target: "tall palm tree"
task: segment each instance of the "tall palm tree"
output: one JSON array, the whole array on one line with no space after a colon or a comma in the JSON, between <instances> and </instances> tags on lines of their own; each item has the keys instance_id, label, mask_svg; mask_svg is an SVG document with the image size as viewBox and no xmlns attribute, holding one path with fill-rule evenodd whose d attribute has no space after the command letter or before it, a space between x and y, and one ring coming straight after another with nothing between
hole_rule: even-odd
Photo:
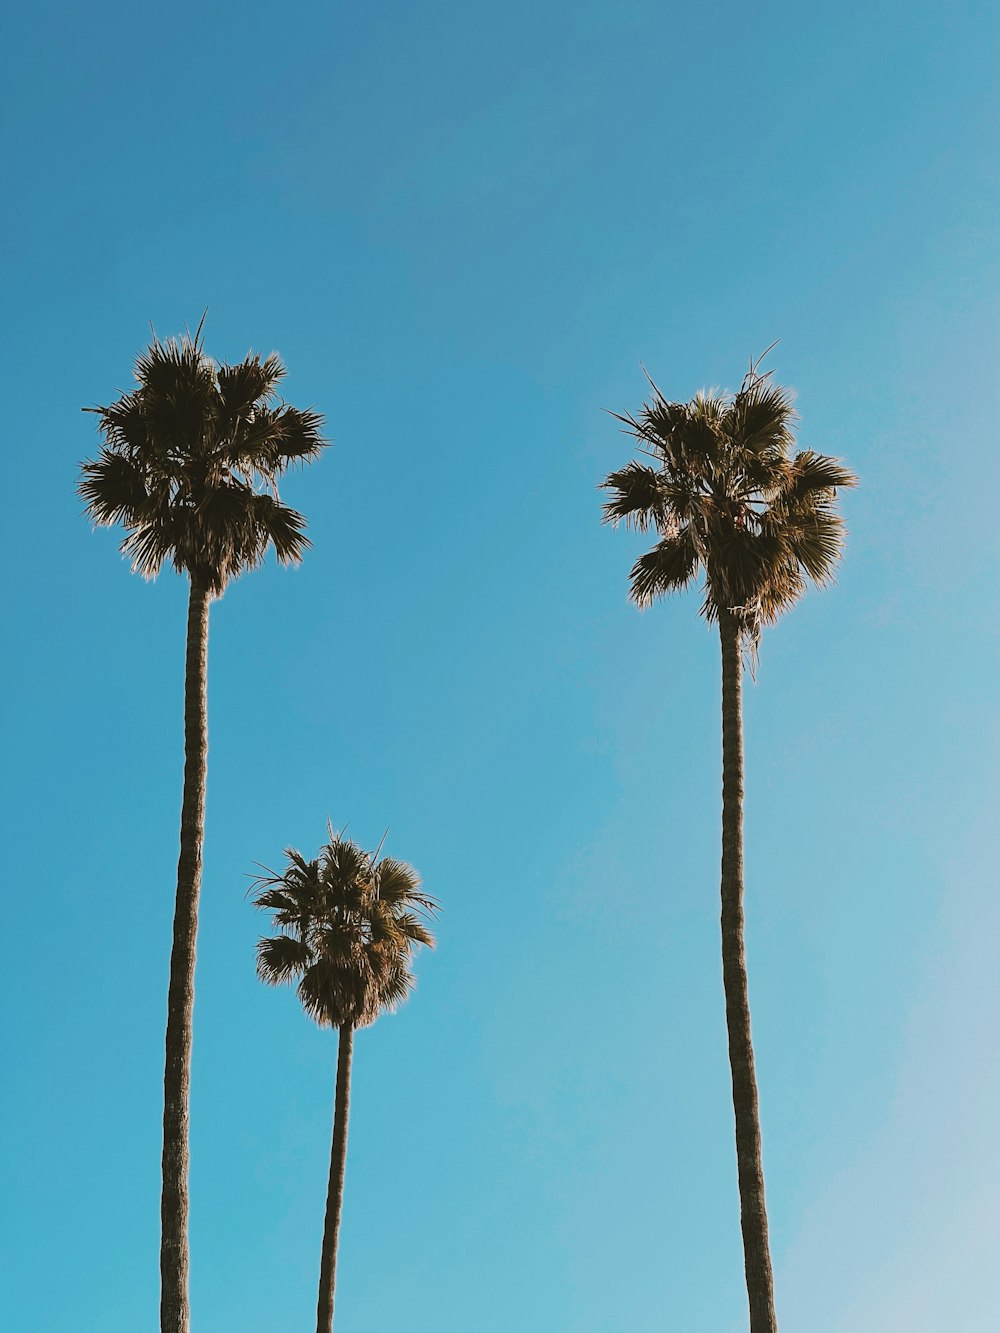
<instances>
[{"instance_id":1,"label":"tall palm tree","mask_svg":"<svg viewBox=\"0 0 1000 1333\"><path fill-rule=\"evenodd\" d=\"M277 355L249 356L237 365L215 363L203 350L200 325L194 337L152 342L134 363L135 387L109 406L94 408L104 440L97 459L83 462L78 490L95 525L123 525L126 535L120 546L135 571L150 579L168 562L190 582L184 696L185 762L165 1050L161 1217L161 1333L189 1333L188 1226L189 1101L196 938L204 830L207 741L207 646L210 603L240 574L259 565L271 546L282 564L298 563L308 545L303 516L280 501L277 480L290 465L314 460L324 446L321 416L284 404L276 394L286 370Z\"/></svg>"},{"instance_id":2,"label":"tall palm tree","mask_svg":"<svg viewBox=\"0 0 1000 1333\"><path fill-rule=\"evenodd\" d=\"M294 849L286 850L287 865L281 873L268 872L256 881L255 906L272 912L278 935L260 938L257 948L257 971L262 980L273 985L295 982L303 1008L319 1025L339 1029L334 1121L317 1306L317 1333L332 1333L337 1252L345 1173L353 1036L355 1029L372 1024L382 1012L396 1008L409 994L414 984L410 963L415 946L435 944L425 920L436 908L436 902L421 891L419 875L408 864L389 858L380 859L330 830L330 840L310 862Z\"/></svg>"},{"instance_id":3,"label":"tall palm tree","mask_svg":"<svg viewBox=\"0 0 1000 1333\"><path fill-rule=\"evenodd\" d=\"M792 395L758 370L753 363L737 394L701 393L690 403L669 402L650 381L654 395L637 416L617 416L654 465L636 460L608 476L603 485L612 495L604 507L606 522L656 530L659 541L636 561L631 571L630 598L642 608L703 578L702 616L719 627L722 657L723 810L722 825L721 914L723 977L734 1112L741 1218L751 1333L775 1333L776 1325L744 943L742 669L744 649L755 657L761 631L797 601L810 583L828 583L843 546L844 525L836 510L837 488L853 485L856 479L840 462L810 450L795 451Z\"/></svg>"}]
</instances>

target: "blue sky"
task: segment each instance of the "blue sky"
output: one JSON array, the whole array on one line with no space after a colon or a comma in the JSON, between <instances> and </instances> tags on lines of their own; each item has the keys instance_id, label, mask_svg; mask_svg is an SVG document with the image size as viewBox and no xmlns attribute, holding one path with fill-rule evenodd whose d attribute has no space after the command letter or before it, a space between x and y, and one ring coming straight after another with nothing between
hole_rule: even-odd
<instances>
[{"instance_id":1,"label":"blue sky","mask_svg":"<svg viewBox=\"0 0 1000 1333\"><path fill-rule=\"evenodd\" d=\"M314 851L327 819L417 865L446 910L411 1004L358 1039L337 1326L488 1333L736 1333L745 1319L717 933L719 787L718 646L689 596L640 616L626 601L626 575L642 539L600 528L597 483L630 452L604 410L640 406L643 363L670 397L738 383L749 357L780 337L769 363L798 392L802 444L846 458L862 482L844 501L852 536L836 588L810 597L767 637L746 703L748 947L779 1317L812 1333L991 1333L998 1326L996 889L998 258L998 21L982 5L555 3L264 5L38 5L9 18L3 52L9 495L6 518L10 947L4 968L7 1310L16 1333L130 1333L156 1324L161 1040L179 808L184 585L171 575L145 586L80 516L74 473L97 439L81 408L124 389L151 322L166 336L207 313L207 349L224 360L276 347L289 365L288 399L324 410L336 446L285 492L309 516L314 548L300 571L265 570L236 584L211 614L208 830L197 992L192 1145L192 1295L196 1329L269 1333L311 1325L328 1157L335 1041L255 979L247 874L290 844Z\"/></svg>"}]
</instances>

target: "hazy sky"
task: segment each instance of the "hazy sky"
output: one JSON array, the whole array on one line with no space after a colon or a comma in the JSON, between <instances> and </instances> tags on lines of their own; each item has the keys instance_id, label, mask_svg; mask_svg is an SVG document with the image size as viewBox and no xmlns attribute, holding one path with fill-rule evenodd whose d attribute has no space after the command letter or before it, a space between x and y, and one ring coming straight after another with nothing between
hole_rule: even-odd
<instances>
[{"instance_id":1,"label":"hazy sky","mask_svg":"<svg viewBox=\"0 0 1000 1333\"><path fill-rule=\"evenodd\" d=\"M993 1333L999 1326L996 809L1000 131L997 16L981 3L669 4L630 0L148 6L41 2L9 18L3 45L7 430L8 834L5 988L5 1308L14 1333L135 1333L156 1326L162 1030L180 798L184 584L170 573L146 586L119 560L113 535L89 532L73 490L78 461L98 446L82 407L126 389L150 322L165 336L207 313L206 347L221 359L277 348L289 364L288 400L325 411L336 447L286 486L316 543L300 571L265 570L234 585L211 615L208 824L196 1011L192 1151L192 1296L196 1333L283 1333L312 1326L329 1147L336 1040L255 979L247 875L290 843L313 853L331 821L417 865L446 910L411 1004L358 1039L337 1312L344 1333L739 1333L746 1325L717 924L720 771L718 646L690 595L641 615L626 602L627 571L643 539L600 527L597 483L630 452L605 409L638 409L645 366L671 398L739 382L749 357L780 337L769 363L798 392L802 444L845 458L862 482L844 501L852 535L836 588L811 596L766 638L747 701L747 945L781 1326L816 1333Z\"/></svg>"}]
</instances>

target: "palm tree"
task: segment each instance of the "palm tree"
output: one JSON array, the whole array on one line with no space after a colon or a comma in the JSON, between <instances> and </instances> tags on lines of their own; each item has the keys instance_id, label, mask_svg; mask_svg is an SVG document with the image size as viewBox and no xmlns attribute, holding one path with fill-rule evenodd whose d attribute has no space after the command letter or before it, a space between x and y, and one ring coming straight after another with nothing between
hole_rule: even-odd
<instances>
[{"instance_id":1,"label":"palm tree","mask_svg":"<svg viewBox=\"0 0 1000 1333\"><path fill-rule=\"evenodd\" d=\"M411 866L390 858L379 859L330 830L330 840L310 862L294 849L286 849L287 866L281 873L267 872L256 881L255 906L272 912L278 935L260 938L257 948L257 973L268 985L295 982L304 1011L320 1025L339 1029L334 1121L317 1306L317 1333L332 1333L337 1252L345 1172L353 1033L406 1000L415 982L409 964L416 945L434 946L434 939L425 922L438 904L420 890L420 878Z\"/></svg>"},{"instance_id":2,"label":"palm tree","mask_svg":"<svg viewBox=\"0 0 1000 1333\"><path fill-rule=\"evenodd\" d=\"M844 526L836 510L836 489L855 484L855 477L840 462L809 450L795 452L792 395L759 371L756 362L735 394L699 393L691 403L668 402L650 380L653 396L637 416L617 416L655 466L636 460L608 476L603 485L612 495L604 507L605 522L655 530L659 541L636 561L631 571L630 598L642 608L703 578L702 616L718 625L722 652L723 791L721 894L722 963L733 1099L742 1230L751 1333L775 1333L776 1326L744 944L742 672L743 649L754 661L762 627L774 623L812 584L828 583L843 546Z\"/></svg>"},{"instance_id":3,"label":"palm tree","mask_svg":"<svg viewBox=\"0 0 1000 1333\"><path fill-rule=\"evenodd\" d=\"M78 490L95 525L123 525L126 535L120 546L136 572L153 579L167 561L190 582L184 695L185 762L165 1051L161 1216L161 1333L188 1333L190 1322L188 1287L188 1127L197 914L202 869L207 749L207 644L210 603L240 574L259 565L271 546L282 564L298 563L308 545L303 516L280 501L276 481L291 464L315 459L325 445L320 415L284 404L276 395L286 369L274 353L263 359L252 354L237 365L217 364L203 352L200 326L193 338L154 340L135 361L135 387L109 406L94 408L104 441L96 460L83 462Z\"/></svg>"}]
</instances>

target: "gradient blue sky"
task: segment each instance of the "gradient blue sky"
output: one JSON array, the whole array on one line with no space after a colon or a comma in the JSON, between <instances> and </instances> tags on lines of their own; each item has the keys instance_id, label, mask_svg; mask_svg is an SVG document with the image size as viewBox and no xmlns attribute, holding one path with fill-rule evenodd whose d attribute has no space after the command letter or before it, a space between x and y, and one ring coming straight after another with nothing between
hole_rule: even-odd
<instances>
[{"instance_id":1,"label":"gradient blue sky","mask_svg":"<svg viewBox=\"0 0 1000 1333\"><path fill-rule=\"evenodd\" d=\"M328 1155L335 1041L254 978L246 873L289 843L313 851L328 819L416 864L444 905L438 953L421 958L419 991L406 1009L358 1039L338 1311L344 1333L731 1333L746 1328L717 937L719 749L717 645L690 596L641 616L626 603L626 575L641 539L599 527L598 481L630 453L604 409L640 405L643 362L670 397L738 383L749 356L780 337L770 363L799 393L802 443L847 458L862 483L845 501L852 534L837 588L811 597L764 641L757 683L747 691L748 940L778 1298L783 1327L818 1333L995 1333L998 1180L996 759L1000 113L997 14L965 0L827 6L428 0L420 5L42 3L9 16L3 45L8 491L3 530L9 579L7 870L4 1307L13 1333L131 1333L156 1326L161 1048L179 804L184 585L169 574L150 587L128 573L109 533L90 534L73 491L77 461L97 446L81 407L124 389L151 320L167 335L208 308L207 348L222 359L276 347L289 363L288 398L325 410L337 446L286 490L309 515L315 547L299 572L265 570L233 587L211 617L208 835L199 964L193 1102L193 1303L197 1333L278 1333L311 1326Z\"/></svg>"}]
</instances>

